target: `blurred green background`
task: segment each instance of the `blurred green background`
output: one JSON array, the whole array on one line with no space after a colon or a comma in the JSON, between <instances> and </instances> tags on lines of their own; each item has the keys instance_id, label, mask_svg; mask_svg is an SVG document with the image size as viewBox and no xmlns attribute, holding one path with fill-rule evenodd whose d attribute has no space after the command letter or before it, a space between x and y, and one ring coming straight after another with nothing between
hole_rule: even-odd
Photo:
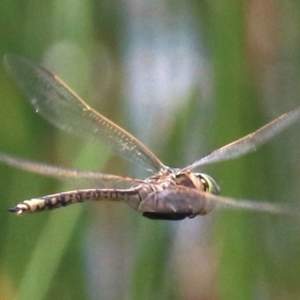
<instances>
[{"instance_id":1,"label":"blurred green background","mask_svg":"<svg viewBox=\"0 0 300 300\"><path fill-rule=\"evenodd\" d=\"M211 151L251 132L300 103L300 3L295 0L279 1L263 0L241 1L84 1L52 0L43 1L0 1L0 58L7 52L15 52L35 60L60 76L73 89L90 104L143 141L168 165L182 167ZM25 172L0 164L0 299L274 299L300 299L300 223L296 218L238 211L216 211L207 216L172 223L146 220L126 206L107 203L89 203L55 211L19 217L7 213L6 209L23 200L70 189L86 188L84 182L62 182ZM139 167L130 165L113 155L100 145L88 144L53 127L34 112L1 66L0 73L1 106L0 113L0 150L25 158L54 164L129 176L148 176ZM209 166L204 169L220 183L222 194L233 197L297 204L299 200L300 126L296 125L255 153L232 161Z\"/></svg>"}]
</instances>

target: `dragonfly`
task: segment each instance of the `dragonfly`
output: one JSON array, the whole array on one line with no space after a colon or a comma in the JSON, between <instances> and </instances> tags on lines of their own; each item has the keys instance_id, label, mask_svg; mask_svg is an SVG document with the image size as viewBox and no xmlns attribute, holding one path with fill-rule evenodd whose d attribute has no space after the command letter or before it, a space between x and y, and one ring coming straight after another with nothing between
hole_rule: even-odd
<instances>
[{"instance_id":1,"label":"dragonfly","mask_svg":"<svg viewBox=\"0 0 300 300\"><path fill-rule=\"evenodd\" d=\"M152 172L151 176L143 180L97 172L93 172L64 168L19 158L6 153L0 152L0 162L4 163L13 167L48 176L85 179L104 184L105 188L93 188L76 190L52 194L23 201L8 211L18 215L54 209L89 200L104 201L124 202L147 218L155 220L180 220L206 214L212 211L214 207L240 209L277 214L281 213L286 214L295 213L294 209L286 205L220 196L220 188L214 179L208 174L193 172L195 168L209 164L233 159L257 150L261 146L289 127L300 119L300 106L291 111L280 116L254 132L212 152L183 168L172 168L163 164L152 151L136 138L95 110L88 105L65 84L60 78L39 66L31 60L15 54L6 54L4 58L4 64L7 71L24 94L36 112L58 128L92 141L100 141L121 157L139 165L145 169ZM128 187L114 188L108 188L116 183Z\"/></svg>"}]
</instances>

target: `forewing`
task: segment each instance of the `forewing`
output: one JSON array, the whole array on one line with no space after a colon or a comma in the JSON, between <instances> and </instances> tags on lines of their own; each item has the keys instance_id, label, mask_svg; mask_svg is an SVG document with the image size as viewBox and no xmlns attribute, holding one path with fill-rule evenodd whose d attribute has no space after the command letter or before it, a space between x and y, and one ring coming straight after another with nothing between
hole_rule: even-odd
<instances>
[{"instance_id":1,"label":"forewing","mask_svg":"<svg viewBox=\"0 0 300 300\"><path fill-rule=\"evenodd\" d=\"M90 107L71 90L56 76L26 59L16 55L9 54L5 56L4 64L7 70L11 75L19 87L26 95L29 101L36 111L51 123L68 132L95 141L99 141L103 142L119 155L129 160L137 163L149 170L158 172L164 167L157 157L144 145L134 137Z\"/></svg>"},{"instance_id":2,"label":"forewing","mask_svg":"<svg viewBox=\"0 0 300 300\"><path fill-rule=\"evenodd\" d=\"M208 155L204 157L190 165L184 168L182 171L191 170L199 166L207 164L233 159L235 158L257 150L261 146L273 138L277 135L285 130L300 119L300 107L298 107L293 110L289 112L284 114L262 127L256 131L240 139L227 145L212 152Z\"/></svg>"}]
</instances>

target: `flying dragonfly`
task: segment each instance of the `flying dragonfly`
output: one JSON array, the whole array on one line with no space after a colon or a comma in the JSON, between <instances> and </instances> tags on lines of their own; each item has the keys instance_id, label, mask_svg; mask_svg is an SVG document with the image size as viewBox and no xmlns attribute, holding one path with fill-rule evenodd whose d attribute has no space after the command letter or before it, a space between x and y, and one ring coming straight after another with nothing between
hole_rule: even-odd
<instances>
[{"instance_id":1,"label":"flying dragonfly","mask_svg":"<svg viewBox=\"0 0 300 300\"><path fill-rule=\"evenodd\" d=\"M7 54L4 59L4 64L7 70L35 110L51 123L59 128L92 141L100 140L118 155L152 172L152 176L144 180L95 172L82 171L64 168L22 159L5 153L0 153L0 161L13 167L48 176L76 178L94 180L110 188L98 188L69 191L26 200L8 210L19 215L27 213L48 210L90 200L124 202L147 218L165 220L180 220L206 214L212 211L215 206L249 210L271 213L295 213L294 209L289 206L220 196L220 187L211 176L201 173L192 172L195 168L212 163L233 159L254 151L300 119L300 106L280 116L256 131L225 146L216 150L183 168L172 168L165 165L140 141L89 106L78 96L60 79L55 75L26 58L13 54ZM128 188L111 188L116 184L131 186Z\"/></svg>"}]
</instances>

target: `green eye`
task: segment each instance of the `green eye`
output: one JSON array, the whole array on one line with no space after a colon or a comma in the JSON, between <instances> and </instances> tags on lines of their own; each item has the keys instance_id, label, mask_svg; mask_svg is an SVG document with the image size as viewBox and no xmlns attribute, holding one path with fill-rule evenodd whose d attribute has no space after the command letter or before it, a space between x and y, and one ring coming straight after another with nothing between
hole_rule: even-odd
<instances>
[{"instance_id":1,"label":"green eye","mask_svg":"<svg viewBox=\"0 0 300 300\"><path fill-rule=\"evenodd\" d=\"M206 184L208 187L208 192L213 193L211 194L219 195L220 193L220 189L218 185L214 179L210 176L206 174L202 173L198 173L200 174L197 174L200 179L200 180L204 180Z\"/></svg>"}]
</instances>

